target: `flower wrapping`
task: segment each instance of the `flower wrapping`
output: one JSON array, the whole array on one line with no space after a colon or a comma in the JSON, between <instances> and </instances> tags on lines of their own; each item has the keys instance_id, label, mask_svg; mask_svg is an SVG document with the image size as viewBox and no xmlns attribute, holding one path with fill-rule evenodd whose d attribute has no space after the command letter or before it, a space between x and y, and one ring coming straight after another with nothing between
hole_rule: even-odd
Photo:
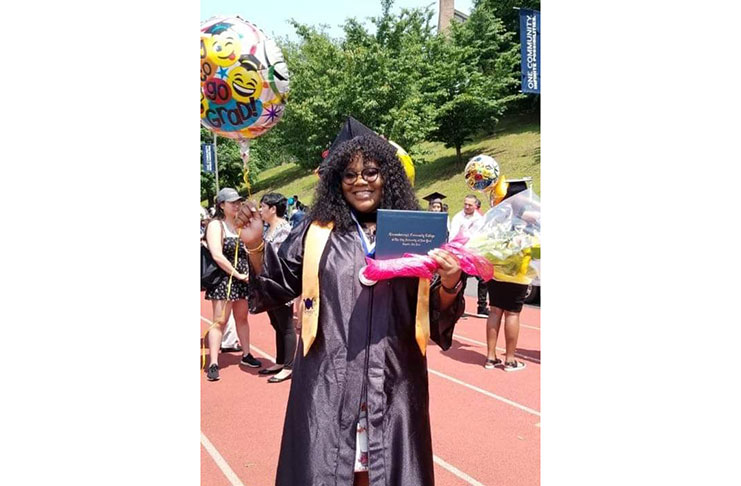
<instances>
[{"instance_id":1,"label":"flower wrapping","mask_svg":"<svg viewBox=\"0 0 741 486\"><path fill-rule=\"evenodd\" d=\"M439 248L451 253L458 259L462 271L468 275L481 277L486 281L493 279L522 284L539 284L540 251L540 202L538 197L530 188L508 198L489 210L484 216L480 225L467 236L460 234ZM429 255L406 254L400 258L385 260L367 259L367 266L364 271L364 277L376 281L399 277L431 278L439 266Z\"/></svg>"}]
</instances>

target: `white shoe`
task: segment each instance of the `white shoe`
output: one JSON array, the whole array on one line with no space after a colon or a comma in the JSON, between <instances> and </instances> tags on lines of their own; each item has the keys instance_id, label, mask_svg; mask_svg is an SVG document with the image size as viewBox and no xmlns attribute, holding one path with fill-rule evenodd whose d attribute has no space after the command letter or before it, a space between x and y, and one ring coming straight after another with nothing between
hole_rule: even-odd
<instances>
[{"instance_id":1,"label":"white shoe","mask_svg":"<svg viewBox=\"0 0 741 486\"><path fill-rule=\"evenodd\" d=\"M506 362L504 365L504 371L518 371L524 369L527 365L523 362L515 360L515 361L510 362Z\"/></svg>"}]
</instances>

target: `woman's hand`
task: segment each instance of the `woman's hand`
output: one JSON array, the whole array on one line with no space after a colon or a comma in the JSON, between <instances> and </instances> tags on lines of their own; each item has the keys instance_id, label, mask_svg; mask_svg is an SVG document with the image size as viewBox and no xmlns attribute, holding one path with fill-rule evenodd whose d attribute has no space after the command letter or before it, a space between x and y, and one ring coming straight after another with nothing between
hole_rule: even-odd
<instances>
[{"instance_id":1,"label":"woman's hand","mask_svg":"<svg viewBox=\"0 0 741 486\"><path fill-rule=\"evenodd\" d=\"M249 274L235 273L234 277L239 280L244 282L248 282L249 280Z\"/></svg>"},{"instance_id":2,"label":"woman's hand","mask_svg":"<svg viewBox=\"0 0 741 486\"><path fill-rule=\"evenodd\" d=\"M252 201L246 201L241 207L236 216L236 225L241 228L240 237L242 241L248 249L255 249L262 243L263 237L263 221L260 216L259 212L255 205Z\"/></svg>"},{"instance_id":3,"label":"woman's hand","mask_svg":"<svg viewBox=\"0 0 741 486\"><path fill-rule=\"evenodd\" d=\"M458 259L453 255L445 250L435 249L428 253L431 258L440 266L436 272L440 275L442 285L448 288L453 288L460 281L461 275L461 269Z\"/></svg>"}]
</instances>

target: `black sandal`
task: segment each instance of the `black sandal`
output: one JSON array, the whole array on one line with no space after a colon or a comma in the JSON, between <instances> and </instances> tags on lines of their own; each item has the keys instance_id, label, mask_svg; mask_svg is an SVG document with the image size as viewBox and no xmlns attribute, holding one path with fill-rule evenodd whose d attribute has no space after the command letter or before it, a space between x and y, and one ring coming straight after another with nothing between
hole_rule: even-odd
<instances>
[{"instance_id":1,"label":"black sandal","mask_svg":"<svg viewBox=\"0 0 741 486\"><path fill-rule=\"evenodd\" d=\"M281 370L282 372L283 368L278 368L280 369L269 370L271 369L263 369L258 372L259 375L273 375L278 374Z\"/></svg>"},{"instance_id":2,"label":"black sandal","mask_svg":"<svg viewBox=\"0 0 741 486\"><path fill-rule=\"evenodd\" d=\"M502 360L498 358L494 360L488 359L487 358L485 365L483 366L487 369L492 369L498 366L501 366L503 362L502 361Z\"/></svg>"}]
</instances>

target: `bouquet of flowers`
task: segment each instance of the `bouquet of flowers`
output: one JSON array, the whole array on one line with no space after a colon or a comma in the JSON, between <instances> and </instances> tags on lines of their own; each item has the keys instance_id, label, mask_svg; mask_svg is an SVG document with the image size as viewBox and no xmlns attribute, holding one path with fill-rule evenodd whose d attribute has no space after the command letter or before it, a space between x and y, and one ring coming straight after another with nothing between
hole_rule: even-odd
<instances>
[{"instance_id":1,"label":"bouquet of flowers","mask_svg":"<svg viewBox=\"0 0 741 486\"><path fill-rule=\"evenodd\" d=\"M540 258L540 203L538 197L532 190L528 189L506 199L491 209L485 214L481 225L466 237L462 234L455 235L451 241L440 247L458 258L462 271L469 275L480 277L487 281L493 278L497 280L522 284L537 284L539 276ZM377 281L398 277L432 278L437 265L433 259L427 255L405 254L402 258L387 260L378 260L368 259L362 275L366 280Z\"/></svg>"}]
</instances>

